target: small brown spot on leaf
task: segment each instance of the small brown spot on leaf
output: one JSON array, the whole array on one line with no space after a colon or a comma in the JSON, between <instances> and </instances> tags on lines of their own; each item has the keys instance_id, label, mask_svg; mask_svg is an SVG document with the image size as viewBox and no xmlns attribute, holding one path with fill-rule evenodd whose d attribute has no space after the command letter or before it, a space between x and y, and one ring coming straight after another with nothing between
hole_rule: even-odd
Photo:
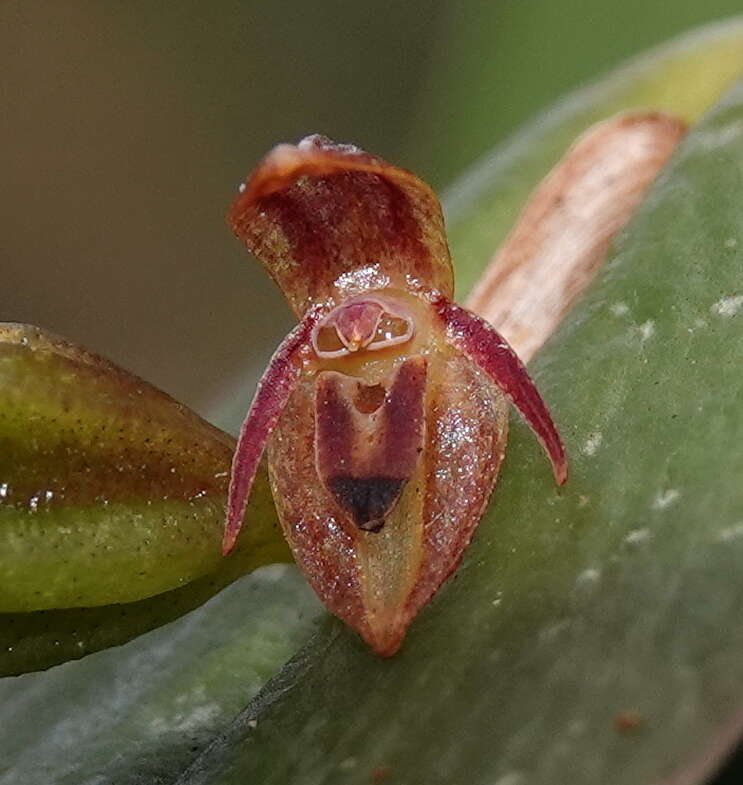
<instances>
[{"instance_id":1,"label":"small brown spot on leaf","mask_svg":"<svg viewBox=\"0 0 743 785\"><path fill-rule=\"evenodd\" d=\"M621 733L628 733L633 731L640 727L643 721L642 715L637 710L627 710L621 712L616 715L614 720L616 730Z\"/></svg>"}]
</instances>

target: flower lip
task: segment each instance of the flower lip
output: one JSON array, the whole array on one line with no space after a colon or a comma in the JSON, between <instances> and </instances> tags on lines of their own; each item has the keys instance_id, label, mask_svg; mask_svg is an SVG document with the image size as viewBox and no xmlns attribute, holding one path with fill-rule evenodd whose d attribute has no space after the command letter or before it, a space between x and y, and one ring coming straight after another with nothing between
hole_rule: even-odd
<instances>
[{"instance_id":1,"label":"flower lip","mask_svg":"<svg viewBox=\"0 0 743 785\"><path fill-rule=\"evenodd\" d=\"M325 359L340 358L362 350L374 351L406 343L411 340L415 332L414 321L409 311L403 306L384 297L360 295L334 309L315 326L312 335L312 346L318 357Z\"/></svg>"}]
</instances>

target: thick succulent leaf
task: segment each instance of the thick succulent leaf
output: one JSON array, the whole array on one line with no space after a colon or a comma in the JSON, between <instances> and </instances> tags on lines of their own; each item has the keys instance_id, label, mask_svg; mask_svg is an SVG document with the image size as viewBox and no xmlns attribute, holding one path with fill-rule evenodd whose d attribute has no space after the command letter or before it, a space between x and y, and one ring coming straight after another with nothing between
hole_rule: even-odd
<instances>
[{"instance_id":1,"label":"thick succulent leaf","mask_svg":"<svg viewBox=\"0 0 743 785\"><path fill-rule=\"evenodd\" d=\"M178 771L182 771L291 654L311 634L320 605L297 572L286 565L274 565L234 584L194 613L125 645L47 671L0 680L2 722L0 768L0 785L171 785Z\"/></svg>"},{"instance_id":2,"label":"thick succulent leaf","mask_svg":"<svg viewBox=\"0 0 743 785\"><path fill-rule=\"evenodd\" d=\"M261 524L247 527L234 552L222 561L213 571L178 588L134 602L93 607L42 610L29 612L0 613L0 676L13 675L36 670L41 670L65 661L79 658L96 651L121 644L143 633L161 626L194 609L241 576L263 565L292 560L277 521L266 477L262 471L255 485L248 514Z\"/></svg>"},{"instance_id":3,"label":"thick succulent leaf","mask_svg":"<svg viewBox=\"0 0 743 785\"><path fill-rule=\"evenodd\" d=\"M138 600L179 587L222 566L220 546L226 490L234 440L155 388L102 359L35 328L9 324L0 328L0 612L97 606ZM270 514L254 522L265 540L278 539Z\"/></svg>"},{"instance_id":4,"label":"thick succulent leaf","mask_svg":"<svg viewBox=\"0 0 743 785\"><path fill-rule=\"evenodd\" d=\"M241 575L261 565L290 559L276 518L264 470L261 474L248 513L253 521L235 553L226 561L219 556L226 488L234 440L148 384L94 355L37 329L18 325L3 325L0 334L0 675L44 668L124 641L188 612Z\"/></svg>"},{"instance_id":5,"label":"thick succulent leaf","mask_svg":"<svg viewBox=\"0 0 743 785\"><path fill-rule=\"evenodd\" d=\"M567 654L581 627L568 621L592 601L592 589L605 581L613 603L596 625L608 625L614 613L618 630L632 605L623 605L622 590L642 596L641 624L653 624L645 606L656 585L636 584L618 561L617 572L596 573L585 558L592 541L576 538L567 552L545 547L572 526L553 506L550 527L542 527L543 501L556 495L537 446L518 422L493 513L459 574L414 625L409 643L394 659L380 663L338 622L329 621L321 637L271 682L217 747L187 774L182 769L208 738L219 737L231 711L251 694L237 663L249 668L264 630L253 607L280 621L270 632L278 658L308 631L285 611L294 605L316 613L310 592L292 570L251 607L240 592L255 579L244 580L189 617L126 645L50 671L0 681L0 719L15 735L4 743L0 783L146 783L201 782L213 766L215 783L230 780L217 766L237 766L234 744L240 744L252 760L241 764L246 772L260 770L259 782L369 782L371 775L383 782L439 782L465 761L500 785L529 782L515 767L514 756L521 754L531 767L564 764L576 740L585 739L579 762L597 768L633 751L648 727L671 735L675 728L645 721L625 738L614 734L615 712L635 709L630 700L601 706L592 675L600 686L613 677L615 664L602 656L606 639L595 640L595 660L584 659L578 683L559 679L566 671L574 676ZM506 219L493 224L492 239L467 230L480 226L480 202L460 202L453 228L459 261L473 281L522 205L529 189L584 126L562 132L558 121L551 130L566 140L554 156L539 154L543 145L551 149L552 138L527 127L524 146L513 144L502 151L483 198L501 205ZM730 35L704 36L693 48L667 49L645 61L641 69L615 77L627 90L617 110L652 103L668 90L663 81L683 72L675 97L664 105L671 113L691 99L697 112L704 110L731 76L730 58L743 67L743 34L736 31L737 47L725 61L714 58L718 48L730 52ZM570 424L580 400L568 409L549 374L540 373L538 379L561 421ZM603 88L578 95L563 118L569 124L580 109L590 121L605 92ZM195 751L183 746L194 706L212 706L213 722L202 722ZM217 680L209 677L210 664L219 661L226 646L219 633L242 630L243 636ZM657 560L634 535L619 550L651 564ZM517 728L511 744L493 756L497 728ZM207 646L187 626L195 616L217 622L206 630ZM150 640L172 641L164 656L155 660L147 678L143 671L153 656ZM622 643L624 653L653 650L639 635ZM156 723L126 722L125 700L143 717L158 716ZM607 527L591 530L586 517L572 523L576 532L594 531L594 544ZM636 661L625 669L625 678L640 680L645 663ZM730 238L727 228L714 219L716 248ZM526 503L517 520L498 513L499 507L520 507ZM517 717L501 714L501 699L513 710L517 699L523 702ZM486 771L498 757L505 780ZM582 466L591 466L587 457L576 465L576 482L583 483ZM704 619L703 597L696 599L691 612ZM583 432L567 432L569 442L586 444ZM685 92L686 85L703 81L710 90ZM261 679L278 663L266 654ZM588 706L607 712L595 722L586 713ZM155 687L169 672L174 676L162 694ZM602 306L595 304L575 315L578 322ZM546 693L545 681L552 686L549 703L535 704ZM628 728L636 717L628 712L619 724ZM709 616L709 634L724 633ZM570 380L592 378L579 367ZM622 318L644 324L640 311ZM582 579L575 585L571 571L577 564ZM583 516L595 509L579 498ZM486 637L473 647L473 633ZM183 755L171 754L177 741ZM675 574L670 587L681 585ZM700 638L699 647L714 643ZM512 655L525 650L525 660Z\"/></svg>"},{"instance_id":6,"label":"thick succulent leaf","mask_svg":"<svg viewBox=\"0 0 743 785\"><path fill-rule=\"evenodd\" d=\"M743 701L743 487L738 480L743 468L743 373L743 300L740 271L743 258L743 84L682 145L672 165L653 190L596 283L534 363L537 378L559 417L573 463L572 481L557 493L545 475L539 452L523 426L516 423L495 500L456 579L420 617L400 655L389 663L375 659L351 636L332 624L274 681L181 783L367 783L371 780L405 783L584 783L695 782L712 768L740 726Z\"/></svg>"}]
</instances>

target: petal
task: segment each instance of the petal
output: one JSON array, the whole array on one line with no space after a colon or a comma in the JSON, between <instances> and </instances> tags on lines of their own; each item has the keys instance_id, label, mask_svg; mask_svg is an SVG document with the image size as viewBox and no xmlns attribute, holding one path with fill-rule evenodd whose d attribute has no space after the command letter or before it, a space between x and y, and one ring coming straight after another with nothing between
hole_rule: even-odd
<instances>
[{"instance_id":1,"label":"petal","mask_svg":"<svg viewBox=\"0 0 743 785\"><path fill-rule=\"evenodd\" d=\"M517 408L542 445L551 462L556 483L562 486L568 479L568 465L563 443L547 407L524 365L504 338L489 323L443 297L432 305L446 327L448 342L468 357L494 380Z\"/></svg>"},{"instance_id":2,"label":"petal","mask_svg":"<svg viewBox=\"0 0 743 785\"><path fill-rule=\"evenodd\" d=\"M453 278L440 204L432 190L410 172L393 166L350 145L337 144L321 136L309 136L297 145L279 145L266 156L241 190L227 217L234 232L266 267L300 317L314 303L338 302L363 291L395 284L402 289L423 291L433 289L451 297Z\"/></svg>"},{"instance_id":3,"label":"petal","mask_svg":"<svg viewBox=\"0 0 743 785\"><path fill-rule=\"evenodd\" d=\"M271 434L302 371L302 355L310 345L312 330L317 321L318 311L312 310L285 339L274 354L260 381L251 406L242 425L237 445L233 456L231 468L226 520L222 546L223 554L227 555L234 547L242 526L251 490L266 443Z\"/></svg>"}]
</instances>

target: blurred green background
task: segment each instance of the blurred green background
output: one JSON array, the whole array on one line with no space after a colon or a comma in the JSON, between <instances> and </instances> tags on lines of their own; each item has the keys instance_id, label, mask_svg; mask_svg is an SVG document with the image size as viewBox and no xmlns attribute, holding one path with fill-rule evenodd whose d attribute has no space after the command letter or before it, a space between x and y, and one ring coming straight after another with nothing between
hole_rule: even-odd
<instances>
[{"instance_id":1,"label":"blurred green background","mask_svg":"<svg viewBox=\"0 0 743 785\"><path fill-rule=\"evenodd\" d=\"M0 0L0 144L3 178L0 193L0 319L36 323L103 353L230 428L237 412L247 406L251 385L292 320L286 305L257 265L250 261L226 228L223 216L239 182L271 145L318 131L343 141L351 141L408 167L440 188L543 105L637 51L695 25L743 10L740 0L643 0L545 0L329 2L152 2Z\"/></svg>"}]
</instances>

